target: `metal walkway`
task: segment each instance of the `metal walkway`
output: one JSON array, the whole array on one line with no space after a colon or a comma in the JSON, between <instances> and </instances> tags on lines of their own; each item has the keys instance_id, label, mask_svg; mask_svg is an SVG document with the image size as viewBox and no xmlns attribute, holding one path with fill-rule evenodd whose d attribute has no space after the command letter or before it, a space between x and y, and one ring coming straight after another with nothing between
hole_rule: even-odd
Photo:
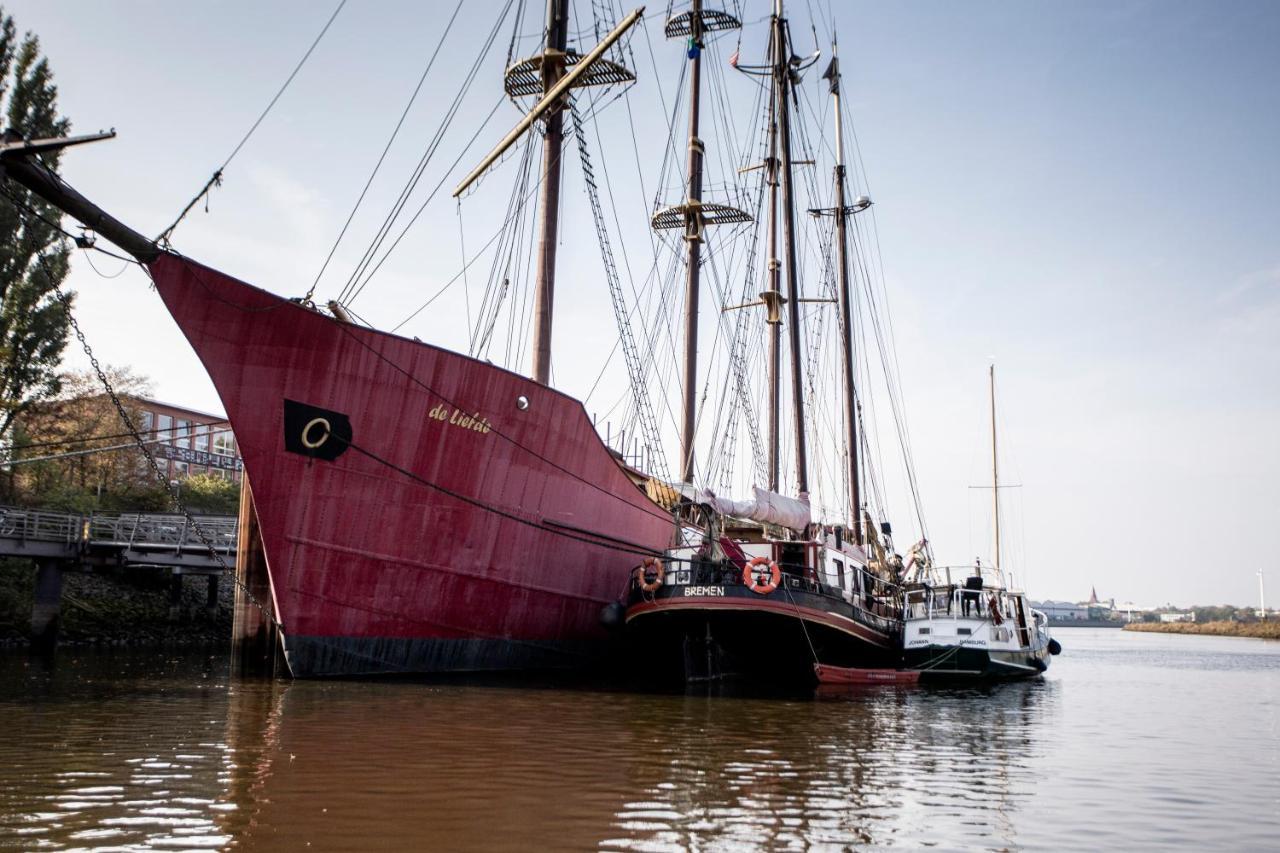
<instances>
[{"instance_id":1,"label":"metal walkway","mask_svg":"<svg viewBox=\"0 0 1280 853\"><path fill-rule=\"evenodd\" d=\"M223 569L187 519L181 514L100 513L78 514L0 506L0 557L65 560L90 565L124 565L170 567L186 573L217 573ZM195 523L211 542L227 567L234 567L238 530L237 516L193 516Z\"/></svg>"}]
</instances>

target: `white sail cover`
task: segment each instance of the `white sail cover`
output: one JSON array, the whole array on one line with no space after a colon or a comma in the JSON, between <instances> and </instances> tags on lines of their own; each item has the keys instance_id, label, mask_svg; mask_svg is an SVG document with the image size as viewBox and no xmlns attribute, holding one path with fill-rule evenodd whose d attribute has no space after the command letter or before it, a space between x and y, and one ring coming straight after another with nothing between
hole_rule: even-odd
<instances>
[{"instance_id":1,"label":"white sail cover","mask_svg":"<svg viewBox=\"0 0 1280 853\"><path fill-rule=\"evenodd\" d=\"M797 531L802 531L811 523L811 511L807 493L796 499L753 486L754 500L737 500L719 497L709 490L700 490L692 496L694 500L711 505L715 510L725 515L781 526Z\"/></svg>"}]
</instances>

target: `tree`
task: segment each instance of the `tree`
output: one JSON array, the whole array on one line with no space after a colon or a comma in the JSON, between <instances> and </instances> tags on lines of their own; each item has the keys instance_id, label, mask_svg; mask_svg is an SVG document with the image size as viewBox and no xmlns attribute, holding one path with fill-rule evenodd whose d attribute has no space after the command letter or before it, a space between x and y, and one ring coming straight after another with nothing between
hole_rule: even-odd
<instances>
[{"instance_id":1,"label":"tree","mask_svg":"<svg viewBox=\"0 0 1280 853\"><path fill-rule=\"evenodd\" d=\"M81 512L95 509L162 510L168 507L168 494L129 437L114 405L101 387L95 373L84 371L63 373L59 378L61 390L56 398L32 405L15 420L11 432L10 456L12 460L9 502ZM150 394L149 382L126 368L105 367L104 371L134 424L141 428L141 408L133 398ZM121 448L98 453L81 453L105 448Z\"/></svg>"},{"instance_id":2,"label":"tree","mask_svg":"<svg viewBox=\"0 0 1280 853\"><path fill-rule=\"evenodd\" d=\"M182 483L182 500L191 512L219 515L236 515L239 509L240 497L240 486L236 483L213 474L193 474Z\"/></svg>"},{"instance_id":3,"label":"tree","mask_svg":"<svg viewBox=\"0 0 1280 853\"><path fill-rule=\"evenodd\" d=\"M0 189L0 437L7 437L15 418L39 401L53 398L61 389L57 369L66 344L69 324L52 291L68 273L70 248L57 226L62 214L20 186L6 181ZM66 135L71 125L68 119L57 114L57 92L47 61L41 54L38 38L29 32L18 38L13 19L0 8L0 102L9 127L30 138ZM56 167L59 157L56 151L44 156L49 166Z\"/></svg>"}]
</instances>

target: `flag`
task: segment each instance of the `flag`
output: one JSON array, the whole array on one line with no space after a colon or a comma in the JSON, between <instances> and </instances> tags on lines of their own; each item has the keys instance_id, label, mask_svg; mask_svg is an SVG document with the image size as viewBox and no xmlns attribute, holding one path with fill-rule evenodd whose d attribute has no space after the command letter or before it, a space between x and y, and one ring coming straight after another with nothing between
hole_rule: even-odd
<instances>
[{"instance_id":1,"label":"flag","mask_svg":"<svg viewBox=\"0 0 1280 853\"><path fill-rule=\"evenodd\" d=\"M734 53L733 53L729 59L729 63L731 67L737 68L739 63L740 55L740 49L735 49Z\"/></svg>"}]
</instances>

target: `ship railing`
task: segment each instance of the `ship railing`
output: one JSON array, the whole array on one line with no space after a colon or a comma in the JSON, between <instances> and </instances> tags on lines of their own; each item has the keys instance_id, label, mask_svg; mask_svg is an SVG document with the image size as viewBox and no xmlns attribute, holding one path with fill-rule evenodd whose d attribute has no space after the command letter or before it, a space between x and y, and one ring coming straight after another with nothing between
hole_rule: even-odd
<instances>
[{"instance_id":1,"label":"ship railing","mask_svg":"<svg viewBox=\"0 0 1280 853\"><path fill-rule=\"evenodd\" d=\"M1013 619L1014 615L1007 596L1002 588L985 586L980 589L969 589L955 584L938 587L925 585L907 590L905 594L905 619L944 619L967 618L987 618L990 614L990 599L995 596L999 610L1005 619Z\"/></svg>"}]
</instances>

